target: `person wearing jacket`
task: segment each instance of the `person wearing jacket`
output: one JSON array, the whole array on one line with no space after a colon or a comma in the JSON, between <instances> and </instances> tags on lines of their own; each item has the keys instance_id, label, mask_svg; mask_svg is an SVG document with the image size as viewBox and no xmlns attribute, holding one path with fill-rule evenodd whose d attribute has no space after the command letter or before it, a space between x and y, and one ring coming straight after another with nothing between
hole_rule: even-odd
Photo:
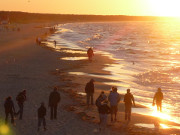
<instances>
[{"instance_id":1,"label":"person wearing jacket","mask_svg":"<svg viewBox=\"0 0 180 135\"><path fill-rule=\"evenodd\" d=\"M100 127L100 131L105 129L106 125L107 125L107 121L108 115L110 112L110 107L108 106L108 102L109 101L105 100L103 101L102 101L100 106L99 107L100 121L100 125L99 123Z\"/></svg>"},{"instance_id":2,"label":"person wearing jacket","mask_svg":"<svg viewBox=\"0 0 180 135\"><path fill-rule=\"evenodd\" d=\"M94 86L94 79L92 79L86 84L85 88L85 92L87 97L87 104L89 107L89 102L91 99L91 105L95 104L93 102Z\"/></svg>"},{"instance_id":3,"label":"person wearing jacket","mask_svg":"<svg viewBox=\"0 0 180 135\"><path fill-rule=\"evenodd\" d=\"M15 114L15 115L19 115L19 120L22 120L23 113L24 103L26 100L26 90L24 90L18 94L16 98L17 103L19 107L19 111L16 113Z\"/></svg>"},{"instance_id":4,"label":"person wearing jacket","mask_svg":"<svg viewBox=\"0 0 180 135\"><path fill-rule=\"evenodd\" d=\"M5 118L5 124L9 123L8 122L8 117L10 113L11 119L11 123L14 124L14 115L15 111L14 104L11 97L9 97L11 96L7 97L4 104L5 112L6 117Z\"/></svg>"},{"instance_id":5,"label":"person wearing jacket","mask_svg":"<svg viewBox=\"0 0 180 135\"><path fill-rule=\"evenodd\" d=\"M59 92L57 91L57 87L54 87L54 88L53 92L50 93L49 100L49 105L51 112L51 117L50 115L51 120L56 119L57 119L57 108L59 101L60 103L61 98Z\"/></svg>"},{"instance_id":6,"label":"person wearing jacket","mask_svg":"<svg viewBox=\"0 0 180 135\"><path fill-rule=\"evenodd\" d=\"M39 131L41 124L42 123L43 123L44 129L45 131L46 129L46 122L45 117L46 113L46 109L43 102L42 102L40 107L38 109L38 131Z\"/></svg>"}]
</instances>

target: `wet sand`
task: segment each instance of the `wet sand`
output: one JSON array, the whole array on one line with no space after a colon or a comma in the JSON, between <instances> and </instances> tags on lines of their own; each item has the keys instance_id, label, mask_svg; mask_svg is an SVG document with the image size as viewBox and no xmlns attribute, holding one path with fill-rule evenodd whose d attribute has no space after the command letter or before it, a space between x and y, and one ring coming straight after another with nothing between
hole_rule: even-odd
<instances>
[{"instance_id":1,"label":"wet sand","mask_svg":"<svg viewBox=\"0 0 180 135\"><path fill-rule=\"evenodd\" d=\"M95 90L94 99L98 99L97 98L101 91L104 91L108 96L112 86L104 84L103 82L112 82L111 78L107 79L108 78L102 78L103 75L110 75L110 73L102 69L108 64L113 64L115 61L106 56L102 56L98 54L94 53L96 54L93 61L91 63L87 60L79 60L79 65L73 65L73 62L69 61L72 65L73 68L64 70L67 72L63 73L59 73L65 75L64 81L68 81L69 83L63 91L69 93L70 97L74 99L75 101L79 102L79 105L71 106L66 110L72 111L78 114L83 112L84 114L82 117L83 120L92 122L93 123L97 123L99 122L97 110L96 106L90 106L90 108L87 108L86 103L86 99L84 91L85 84L92 78L95 80ZM131 122L124 121L124 110L123 95L121 95L121 101L119 105L118 119L117 122L111 123L110 121L110 117L109 115L108 123L108 127L114 131L122 132L126 132L128 134L140 135L147 134L152 134L150 135L159 134L167 135L172 134L180 134L180 129L167 128L166 125L169 126L174 126L177 128L179 128L180 126L179 124L162 119L150 116L137 114L132 112ZM162 125L165 125L163 129L160 125L159 129L153 125L158 123L157 122ZM136 105L136 109L146 108L144 106L137 104ZM82 54L78 56L81 57L86 56ZM68 56L71 57L75 54L72 54Z\"/></svg>"}]
</instances>

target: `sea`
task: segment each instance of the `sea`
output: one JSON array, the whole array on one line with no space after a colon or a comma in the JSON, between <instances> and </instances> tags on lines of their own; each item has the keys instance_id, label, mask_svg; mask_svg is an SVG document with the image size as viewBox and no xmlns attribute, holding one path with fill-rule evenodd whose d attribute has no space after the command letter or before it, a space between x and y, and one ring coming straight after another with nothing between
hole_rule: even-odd
<instances>
[{"instance_id":1,"label":"sea","mask_svg":"<svg viewBox=\"0 0 180 135\"><path fill-rule=\"evenodd\" d=\"M125 94L127 88L130 88L134 96L136 103L146 106L149 110L142 110L134 108L134 112L152 116L155 109L152 105L153 97L158 88L160 87L164 95L163 104L162 103L163 112L158 116L175 122L180 123L180 22L172 21L124 21L120 22L100 22L72 23L60 24L56 26L57 31L48 37L48 41L47 46L51 47L55 46L52 41L57 40L56 50L61 50L61 48L68 48L71 50L82 50L76 53L86 53L88 47L93 47L94 53L99 53L108 56L116 62L113 64L107 64L104 70L110 71L112 75L99 75L99 77L106 78L110 78L115 81L109 82L103 82L109 85L118 87L118 93ZM84 58L70 58L66 60L80 60Z\"/></svg>"}]
</instances>

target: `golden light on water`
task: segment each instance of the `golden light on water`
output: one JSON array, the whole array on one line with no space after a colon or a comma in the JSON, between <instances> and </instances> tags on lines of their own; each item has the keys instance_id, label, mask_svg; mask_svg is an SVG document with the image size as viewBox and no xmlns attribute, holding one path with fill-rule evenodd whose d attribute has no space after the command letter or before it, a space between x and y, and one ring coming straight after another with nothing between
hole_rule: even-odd
<instances>
[{"instance_id":1,"label":"golden light on water","mask_svg":"<svg viewBox=\"0 0 180 135\"><path fill-rule=\"evenodd\" d=\"M171 116L165 113L166 112L161 112L157 111L157 109L154 105L152 115L153 116L163 119L167 120L172 121L172 120Z\"/></svg>"},{"instance_id":2,"label":"golden light on water","mask_svg":"<svg viewBox=\"0 0 180 135\"><path fill-rule=\"evenodd\" d=\"M6 125L1 125L0 128L0 134L3 135L8 135L9 131L9 127Z\"/></svg>"},{"instance_id":3,"label":"golden light on water","mask_svg":"<svg viewBox=\"0 0 180 135\"><path fill-rule=\"evenodd\" d=\"M164 129L170 128L168 126L164 124L160 124L160 126Z\"/></svg>"}]
</instances>

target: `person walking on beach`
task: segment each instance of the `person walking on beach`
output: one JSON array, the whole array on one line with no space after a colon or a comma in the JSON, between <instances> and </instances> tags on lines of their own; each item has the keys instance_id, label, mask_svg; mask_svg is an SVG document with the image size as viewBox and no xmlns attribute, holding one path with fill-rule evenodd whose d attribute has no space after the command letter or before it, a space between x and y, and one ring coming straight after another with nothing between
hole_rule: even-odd
<instances>
[{"instance_id":1,"label":"person walking on beach","mask_svg":"<svg viewBox=\"0 0 180 135\"><path fill-rule=\"evenodd\" d=\"M158 88L157 91L154 96L153 101L153 105L155 105L155 102L156 100L157 110L158 111L162 112L162 107L163 93L161 92L161 88Z\"/></svg>"},{"instance_id":2,"label":"person walking on beach","mask_svg":"<svg viewBox=\"0 0 180 135\"><path fill-rule=\"evenodd\" d=\"M93 49L90 47L87 51L87 53L89 61L92 61L92 58L94 55Z\"/></svg>"},{"instance_id":3,"label":"person walking on beach","mask_svg":"<svg viewBox=\"0 0 180 135\"><path fill-rule=\"evenodd\" d=\"M118 120L117 119L118 104L120 100L120 96L118 92L117 93L117 88L115 87L111 87L113 88L108 97L109 103L110 101L111 115L111 122ZM114 119L113 117L114 115Z\"/></svg>"},{"instance_id":4,"label":"person walking on beach","mask_svg":"<svg viewBox=\"0 0 180 135\"><path fill-rule=\"evenodd\" d=\"M89 107L89 103L91 99L91 105L95 104L93 102L94 86L94 79L92 79L86 84L85 88L85 92L87 97L87 104Z\"/></svg>"},{"instance_id":5,"label":"person walking on beach","mask_svg":"<svg viewBox=\"0 0 180 135\"><path fill-rule=\"evenodd\" d=\"M108 114L110 113L110 109L108 105L108 101L107 100L103 100L105 101L102 101L99 107L99 111L100 121L100 125L99 123L100 127L99 129L101 130L99 131L104 131L106 127L107 123Z\"/></svg>"},{"instance_id":6,"label":"person walking on beach","mask_svg":"<svg viewBox=\"0 0 180 135\"><path fill-rule=\"evenodd\" d=\"M126 120L130 121L131 119L131 113L132 101L135 107L135 103L133 95L130 93L130 89L127 89L127 92L124 97L125 107L125 120Z\"/></svg>"},{"instance_id":7,"label":"person walking on beach","mask_svg":"<svg viewBox=\"0 0 180 135\"><path fill-rule=\"evenodd\" d=\"M59 92L57 91L57 87L54 87L54 88L53 92L50 93L49 100L49 105L51 112L51 117L50 115L51 120L56 119L57 119L57 108L59 101L60 103L61 98Z\"/></svg>"},{"instance_id":8,"label":"person walking on beach","mask_svg":"<svg viewBox=\"0 0 180 135\"><path fill-rule=\"evenodd\" d=\"M38 132L40 129L41 123L43 123L44 129L45 131L46 129L46 122L45 118L46 114L46 109L43 102L42 102L40 107L38 109Z\"/></svg>"},{"instance_id":9,"label":"person walking on beach","mask_svg":"<svg viewBox=\"0 0 180 135\"><path fill-rule=\"evenodd\" d=\"M19 118L19 120L22 120L23 113L24 103L26 100L26 90L24 90L18 94L16 98L17 103L19 107L19 111L16 113L14 114L16 115L20 115Z\"/></svg>"},{"instance_id":10,"label":"person walking on beach","mask_svg":"<svg viewBox=\"0 0 180 135\"><path fill-rule=\"evenodd\" d=\"M9 97L11 96L7 97L4 104L5 112L6 117L5 118L5 124L9 123L8 122L8 117L10 113L11 119L11 123L14 124L14 115L15 111L14 104L11 97Z\"/></svg>"}]
</instances>

